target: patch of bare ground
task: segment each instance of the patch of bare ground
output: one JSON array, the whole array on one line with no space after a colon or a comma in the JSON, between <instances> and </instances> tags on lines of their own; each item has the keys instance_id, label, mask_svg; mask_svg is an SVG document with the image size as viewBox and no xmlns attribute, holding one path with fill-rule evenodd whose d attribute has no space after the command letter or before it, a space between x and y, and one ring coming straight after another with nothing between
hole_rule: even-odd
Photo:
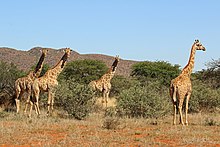
<instances>
[{"instance_id":1,"label":"patch of bare ground","mask_svg":"<svg viewBox=\"0 0 220 147\"><path fill-rule=\"evenodd\" d=\"M1 113L7 113L6 115L1 115L0 122L0 146L86 146L127 146L220 146L220 114L189 114L189 126L182 126L180 125L172 126L172 116L168 116L161 119L139 119L119 118L118 121L117 127L113 129L108 129L102 126L106 119L103 115L103 113L96 113L92 114L85 120L78 121L73 119L61 118L57 116L47 117L43 114L39 118L35 116L31 119L22 113L17 115L13 112L0 112ZM208 124L209 119L215 122L212 126Z\"/></svg>"}]
</instances>

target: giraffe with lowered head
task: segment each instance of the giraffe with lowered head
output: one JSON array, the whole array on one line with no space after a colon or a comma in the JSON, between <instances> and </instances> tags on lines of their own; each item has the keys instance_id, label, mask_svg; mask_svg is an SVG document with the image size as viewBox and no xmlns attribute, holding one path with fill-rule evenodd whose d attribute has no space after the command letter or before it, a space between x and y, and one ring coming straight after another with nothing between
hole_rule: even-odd
<instances>
[{"instance_id":1,"label":"giraffe with lowered head","mask_svg":"<svg viewBox=\"0 0 220 147\"><path fill-rule=\"evenodd\" d=\"M57 78L64 68L66 64L66 62L70 55L72 50L69 48L65 48L64 51L65 52L64 54L58 63L52 68L47 71L43 76L36 79L34 81L32 85L33 94L33 98L31 100L31 106L30 110L29 117L31 117L32 109L34 104L36 111L37 115L40 115L39 102L39 95L41 90L45 92L48 92L48 106L47 115L51 114L50 113L50 109L53 110L54 98L56 88L58 85L58 83Z\"/></svg>"},{"instance_id":2,"label":"giraffe with lowered head","mask_svg":"<svg viewBox=\"0 0 220 147\"><path fill-rule=\"evenodd\" d=\"M89 85L92 89L98 91L102 92L103 96L102 99L102 103L103 103L107 104L105 105L107 108L108 99L111 88L111 80L113 77L116 71L119 60L119 56L116 56L114 61L112 65L109 69L100 79L93 81L90 82Z\"/></svg>"},{"instance_id":3,"label":"giraffe with lowered head","mask_svg":"<svg viewBox=\"0 0 220 147\"><path fill-rule=\"evenodd\" d=\"M185 117L185 124L188 125L188 105L190 97L192 92L192 88L191 79L190 79L192 71L194 67L195 56L196 50L201 50L205 51L206 50L204 46L198 41L200 40L195 40L195 41L192 46L191 51L190 57L188 63L183 69L180 75L171 81L170 90L170 95L172 99L174 112L173 117L173 124L176 125L176 119L177 99L178 97L179 104L178 108L180 115L180 122L183 126L184 125L182 111L182 106L185 98L186 96L186 100Z\"/></svg>"},{"instance_id":4,"label":"giraffe with lowered head","mask_svg":"<svg viewBox=\"0 0 220 147\"><path fill-rule=\"evenodd\" d=\"M41 73L43 66L44 61L48 51L48 49L44 49L44 48L40 50L42 54L34 70L35 71L30 71L28 75L24 77L18 78L15 82L15 91L16 91L15 95L15 99L17 111L17 114L20 110L20 100L24 93L25 92L27 93L27 97L26 104L24 112L26 113L27 107L30 102L31 90L31 86L34 80L35 79L39 77Z\"/></svg>"}]
</instances>

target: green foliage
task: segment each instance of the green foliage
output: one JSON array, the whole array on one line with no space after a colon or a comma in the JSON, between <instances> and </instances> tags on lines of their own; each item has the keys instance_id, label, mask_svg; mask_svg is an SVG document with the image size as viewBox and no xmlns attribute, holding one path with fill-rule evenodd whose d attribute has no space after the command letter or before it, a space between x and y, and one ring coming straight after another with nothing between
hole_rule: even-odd
<instances>
[{"instance_id":1,"label":"green foliage","mask_svg":"<svg viewBox=\"0 0 220 147\"><path fill-rule=\"evenodd\" d=\"M75 82L75 81L72 80L64 81L65 80L61 81L58 87L57 86L56 96L55 96L57 100L55 101L57 106L61 107L63 110L67 111L69 115L73 116L75 118L80 120L87 116L91 111L95 102L93 98L93 93L88 86L83 85Z\"/></svg>"},{"instance_id":2,"label":"green foliage","mask_svg":"<svg viewBox=\"0 0 220 147\"><path fill-rule=\"evenodd\" d=\"M146 62L140 62L132 66L132 71L131 76L132 76L138 79L141 83L145 83L149 81L156 81L154 80L160 81L160 83L167 86L169 85L171 80L177 76L178 76L180 72L179 65L175 65L173 66L169 63L164 61L160 61L154 62L144 61Z\"/></svg>"},{"instance_id":3,"label":"green foliage","mask_svg":"<svg viewBox=\"0 0 220 147\"><path fill-rule=\"evenodd\" d=\"M153 82L145 86L135 85L128 89L123 91L120 95L118 102L117 108L118 110L118 115L122 116L135 117L153 118L157 118L163 116L168 113L171 109L170 108L171 104L170 100L168 96L168 90L165 90L165 87L160 85L158 82Z\"/></svg>"},{"instance_id":4,"label":"green foliage","mask_svg":"<svg viewBox=\"0 0 220 147\"><path fill-rule=\"evenodd\" d=\"M0 62L0 105L4 104L6 106L12 104L13 102L12 96L15 94L14 86L16 79L22 76L24 76L24 73L17 69L17 67L13 64L12 63L10 64L4 62Z\"/></svg>"},{"instance_id":5,"label":"green foliage","mask_svg":"<svg viewBox=\"0 0 220 147\"><path fill-rule=\"evenodd\" d=\"M209 85L213 88L220 88L220 59L216 60L214 60L210 62L207 63L207 69L205 70L200 71L196 73L197 80L198 79L199 79L204 82L208 85Z\"/></svg>"},{"instance_id":6,"label":"green foliage","mask_svg":"<svg viewBox=\"0 0 220 147\"><path fill-rule=\"evenodd\" d=\"M137 83L139 82L137 81L136 81L132 78L131 77L127 78L123 76L117 75L115 75L111 81L111 85L112 85L110 93L110 96L117 96L124 90L128 89Z\"/></svg>"},{"instance_id":7,"label":"green foliage","mask_svg":"<svg viewBox=\"0 0 220 147\"><path fill-rule=\"evenodd\" d=\"M87 59L85 60L78 60L68 63L61 75L60 78L61 79L75 79L76 82L83 84L88 84L90 81L95 80L99 78L107 71L107 67L106 64L101 61L95 60L91 60Z\"/></svg>"},{"instance_id":8,"label":"green foliage","mask_svg":"<svg viewBox=\"0 0 220 147\"><path fill-rule=\"evenodd\" d=\"M214 108L220 107L220 96L219 98L220 93L220 89L212 89L212 88L208 86L204 83L198 80L194 80L196 81L193 81L193 90L192 95L189 102L189 111L191 112L208 111L213 111L216 109Z\"/></svg>"}]
</instances>

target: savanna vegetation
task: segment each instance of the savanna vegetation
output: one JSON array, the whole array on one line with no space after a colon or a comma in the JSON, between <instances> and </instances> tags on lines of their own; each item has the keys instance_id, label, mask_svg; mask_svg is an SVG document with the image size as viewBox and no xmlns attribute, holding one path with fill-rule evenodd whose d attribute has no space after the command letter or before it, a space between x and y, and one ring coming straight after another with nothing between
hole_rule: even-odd
<instances>
[{"instance_id":1,"label":"savanna vegetation","mask_svg":"<svg viewBox=\"0 0 220 147\"><path fill-rule=\"evenodd\" d=\"M124 77L116 74L112 80L112 88L110 96L116 98L117 102L116 108L114 110L116 115L121 117L148 118L158 118L170 114L172 110L172 106L168 91L170 81L177 76L181 71L179 65L171 65L170 63L163 61L152 62L146 61L144 62L140 62L133 65L130 77ZM64 70L59 77L59 85L57 89L55 105L58 109L62 109L72 116L78 119L82 119L90 114L94 110L95 97L102 96L98 93L93 93L88 86L88 83L92 80L98 79L107 71L108 67L103 62L94 60L79 60L68 63ZM207 64L207 69L193 73L192 77L193 87L193 91L189 106L189 112L193 113L204 112L213 112L219 110L220 104L220 87L219 83L220 69L220 60L214 60ZM25 75L25 73L17 69L15 65L0 62L0 93L1 99L0 104L5 107L13 106L14 83L17 78ZM41 102L42 106L46 101L46 96L43 95ZM49 66L45 64L42 73L45 73Z\"/></svg>"},{"instance_id":2,"label":"savanna vegetation","mask_svg":"<svg viewBox=\"0 0 220 147\"><path fill-rule=\"evenodd\" d=\"M105 109L97 106L96 99L102 95L99 93L95 93L88 87L88 83L92 80L98 79L106 72L108 68L103 62L94 60L79 60L68 63L58 79L59 83L55 97L55 110L54 115L50 118L41 117L42 121L50 120L53 124L45 123L50 131L50 125L54 124L61 125L63 130L70 134L65 138L78 138L73 136L71 129L83 133L84 128L73 129L71 124L64 124L70 122L76 125L84 124L83 127L90 125L99 125L98 131L104 132L99 129L116 130L117 134L121 130L126 130L129 128L139 127L139 129L131 133L135 136L134 145L142 144L155 145L165 145L163 144L153 144L156 140L149 137L158 133L157 130L147 132L144 128L145 125L154 125L163 124L167 127L162 128L164 134L169 128L168 124L172 124L171 114L173 109L171 99L169 95L169 86L171 79L175 78L181 71L180 66L171 64L164 61L148 62L150 61L140 62L133 65L131 74L128 78L121 75L115 75L112 81L112 89L109 97L116 99L116 106ZM204 126L220 126L219 118L213 116L219 113L220 107L220 86L219 82L220 72L220 60L214 60L207 64L207 69L202 70L192 74L193 92L189 104L189 109L190 117L197 114L198 119L191 122L191 125L196 124ZM19 119L25 119L24 124L19 124L26 128L32 125L39 127L44 123L40 121L30 120L26 121L25 117L17 115L11 115L16 113L12 112L15 108L13 97L14 91L14 83L17 78L26 75L23 71L18 70L15 65L0 62L0 102L1 108L0 117L10 120ZM42 93L40 101L41 109L46 108L46 104L47 96ZM182 135L189 134L194 129L189 127ZM205 136L215 143L219 143L217 139ZM171 129L171 134L181 135ZM42 72L44 72L49 68L47 64ZM132 121L132 125L128 125L128 121ZM86 125L83 120L90 122ZM191 141L196 144L196 139ZM96 134L98 140L100 136ZM112 144L105 143L107 146ZM79 123L75 120L81 120ZM91 120L96 122L92 124ZM6 133L11 130L5 130ZM122 139L121 143L126 141ZM95 116L98 118L91 119ZM188 142L190 139L185 138ZM179 144L183 145L184 141ZM137 122L139 120L144 123ZM172 140L172 137L167 140ZM167 144L172 146L172 143ZM112 136L118 136L116 134Z\"/></svg>"}]
</instances>

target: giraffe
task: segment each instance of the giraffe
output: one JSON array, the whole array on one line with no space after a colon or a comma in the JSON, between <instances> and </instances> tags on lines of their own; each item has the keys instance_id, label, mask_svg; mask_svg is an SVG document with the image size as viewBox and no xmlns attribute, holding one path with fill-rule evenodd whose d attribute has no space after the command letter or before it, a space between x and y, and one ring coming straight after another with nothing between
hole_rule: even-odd
<instances>
[{"instance_id":1,"label":"giraffe","mask_svg":"<svg viewBox=\"0 0 220 147\"><path fill-rule=\"evenodd\" d=\"M183 69L180 75L171 81L170 90L170 95L172 99L174 112L173 117L173 124L176 125L176 119L177 99L178 97L179 104L178 108L180 115L180 122L183 126L184 125L182 111L182 106L185 98L186 96L186 100L185 117L185 124L188 125L188 120L187 116L188 112L188 105L189 101L192 91L191 79L190 78L192 71L194 67L194 63L196 50L201 50L205 51L206 50L204 46L198 41L200 40L195 40L195 41L192 46L191 51L190 57L188 63Z\"/></svg>"},{"instance_id":2,"label":"giraffe","mask_svg":"<svg viewBox=\"0 0 220 147\"><path fill-rule=\"evenodd\" d=\"M111 80L113 77L116 71L119 60L119 56L116 56L114 61L112 65L109 69L100 79L93 81L90 82L89 85L93 91L98 91L102 92L103 96L102 99L102 103L103 103L107 104L105 105L107 108L108 99L111 88Z\"/></svg>"},{"instance_id":3,"label":"giraffe","mask_svg":"<svg viewBox=\"0 0 220 147\"><path fill-rule=\"evenodd\" d=\"M19 78L15 81L15 98L17 113L19 113L20 109L20 100L22 96L25 92L27 93L27 97L26 104L24 112L26 113L27 107L30 101L31 91L31 85L33 82L35 78L39 77L43 67L44 60L48 52L48 49L40 49L41 53L42 53L40 58L34 70L31 70L27 76Z\"/></svg>"},{"instance_id":4,"label":"giraffe","mask_svg":"<svg viewBox=\"0 0 220 147\"><path fill-rule=\"evenodd\" d=\"M64 51L65 52L64 54L58 63L52 68L47 71L43 76L36 79L34 81L32 85L33 95L34 96L31 100L31 106L29 114L29 117L31 117L32 110L33 104L35 107L37 115L40 115L39 102L39 97L40 91L48 92L48 98L47 115L51 114L50 113L50 109L53 110L54 98L55 90L58 85L58 83L57 78L64 68L66 64L66 62L70 55L72 50L69 48L65 48Z\"/></svg>"}]
</instances>

